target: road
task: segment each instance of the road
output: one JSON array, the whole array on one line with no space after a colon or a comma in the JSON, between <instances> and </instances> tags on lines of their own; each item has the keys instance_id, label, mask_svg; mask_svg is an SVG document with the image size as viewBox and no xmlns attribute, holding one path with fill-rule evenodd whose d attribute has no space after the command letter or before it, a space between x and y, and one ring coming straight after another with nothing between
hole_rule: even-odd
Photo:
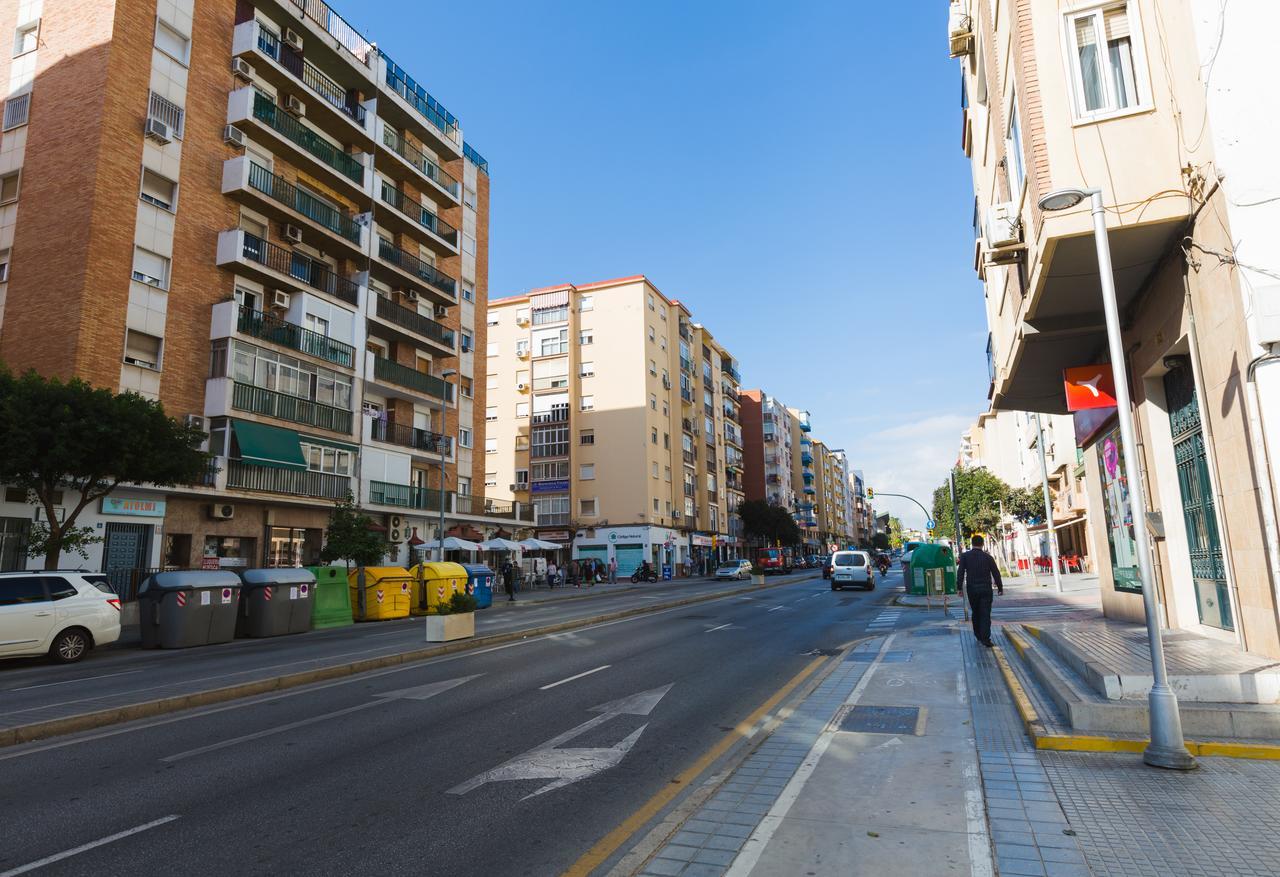
<instances>
[{"instance_id":1,"label":"road","mask_svg":"<svg viewBox=\"0 0 1280 877\"><path fill-rule=\"evenodd\" d=\"M696 762L813 660L814 650L834 650L873 629L880 631L896 573L875 592L834 592L817 576L777 589L661 611L583 629L440 658L281 693L0 751L0 818L12 828L0 841L0 877L19 874L434 873L453 875L550 875L562 872Z\"/></svg>"}]
</instances>

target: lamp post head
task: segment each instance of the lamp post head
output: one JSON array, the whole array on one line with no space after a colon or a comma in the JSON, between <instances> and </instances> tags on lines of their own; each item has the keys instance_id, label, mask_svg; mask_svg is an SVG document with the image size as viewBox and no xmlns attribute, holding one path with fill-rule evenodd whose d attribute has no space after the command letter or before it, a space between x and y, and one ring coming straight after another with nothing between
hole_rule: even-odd
<instances>
[{"instance_id":1,"label":"lamp post head","mask_svg":"<svg viewBox=\"0 0 1280 877\"><path fill-rule=\"evenodd\" d=\"M1039 199L1038 205L1041 210L1047 212L1054 212L1072 208L1078 205L1092 194L1091 190L1072 188L1055 190Z\"/></svg>"}]
</instances>

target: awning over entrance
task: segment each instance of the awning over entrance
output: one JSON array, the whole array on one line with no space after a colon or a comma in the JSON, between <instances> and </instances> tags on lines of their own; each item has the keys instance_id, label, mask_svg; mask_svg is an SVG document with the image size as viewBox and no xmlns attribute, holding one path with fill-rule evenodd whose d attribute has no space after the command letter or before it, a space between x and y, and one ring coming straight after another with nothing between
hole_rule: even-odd
<instances>
[{"instance_id":1,"label":"awning over entrance","mask_svg":"<svg viewBox=\"0 0 1280 877\"><path fill-rule=\"evenodd\" d=\"M241 458L244 462L266 467L301 470L306 470L306 464L301 451L299 434L294 431L249 421L233 420L234 432Z\"/></svg>"}]
</instances>

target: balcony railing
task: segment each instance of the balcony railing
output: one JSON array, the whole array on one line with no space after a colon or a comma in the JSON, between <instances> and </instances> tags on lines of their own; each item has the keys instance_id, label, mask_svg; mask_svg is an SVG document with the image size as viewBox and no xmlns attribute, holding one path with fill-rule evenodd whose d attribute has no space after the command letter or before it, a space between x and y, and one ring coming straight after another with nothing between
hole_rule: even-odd
<instances>
[{"instance_id":1,"label":"balcony railing","mask_svg":"<svg viewBox=\"0 0 1280 877\"><path fill-rule=\"evenodd\" d=\"M684 515L683 520L685 529L696 530L698 525L696 516L690 515Z\"/></svg>"},{"instance_id":2,"label":"balcony railing","mask_svg":"<svg viewBox=\"0 0 1280 877\"><path fill-rule=\"evenodd\" d=\"M364 166L350 155L344 152L287 113L270 99L259 92L254 92L253 115L269 127L339 173L359 184L364 182Z\"/></svg>"},{"instance_id":3,"label":"balcony railing","mask_svg":"<svg viewBox=\"0 0 1280 877\"><path fill-rule=\"evenodd\" d=\"M479 171L487 175L489 174L489 162L469 144L464 141L463 146L463 153L465 158L477 167Z\"/></svg>"},{"instance_id":4,"label":"balcony railing","mask_svg":"<svg viewBox=\"0 0 1280 877\"><path fill-rule=\"evenodd\" d=\"M454 246L457 246L457 230L449 224L427 209L419 202L413 200L385 180L381 182L380 193L381 199L412 219L424 228Z\"/></svg>"},{"instance_id":5,"label":"balcony railing","mask_svg":"<svg viewBox=\"0 0 1280 877\"><path fill-rule=\"evenodd\" d=\"M314 356L350 369L354 361L354 347L263 312L241 307L239 311L237 329L242 333Z\"/></svg>"},{"instance_id":6,"label":"balcony railing","mask_svg":"<svg viewBox=\"0 0 1280 877\"><path fill-rule=\"evenodd\" d=\"M366 110L339 84L289 46L280 44L278 59L283 67L301 81L324 101L350 118L363 128L366 120Z\"/></svg>"},{"instance_id":7,"label":"balcony railing","mask_svg":"<svg viewBox=\"0 0 1280 877\"><path fill-rule=\"evenodd\" d=\"M460 494L455 496L454 506L455 513L478 516L487 516L519 520L531 523L536 519L532 504L525 503L502 501Z\"/></svg>"},{"instance_id":8,"label":"balcony railing","mask_svg":"<svg viewBox=\"0 0 1280 877\"><path fill-rule=\"evenodd\" d=\"M336 500L347 498L351 488L350 477L321 472L260 466L237 460L228 460L227 488L252 490Z\"/></svg>"},{"instance_id":9,"label":"balcony railing","mask_svg":"<svg viewBox=\"0 0 1280 877\"><path fill-rule=\"evenodd\" d=\"M684 356L680 356L679 359L680 370L692 375L694 372L693 361L689 358Z\"/></svg>"},{"instance_id":10,"label":"balcony railing","mask_svg":"<svg viewBox=\"0 0 1280 877\"><path fill-rule=\"evenodd\" d=\"M305 15L336 39L338 43L360 63L368 66L373 58L374 46L322 0L291 0Z\"/></svg>"},{"instance_id":11,"label":"balcony railing","mask_svg":"<svg viewBox=\"0 0 1280 877\"><path fill-rule=\"evenodd\" d=\"M689 326L686 322L682 321L679 324L679 336L683 339L687 341L691 340L691 336Z\"/></svg>"},{"instance_id":12,"label":"balcony railing","mask_svg":"<svg viewBox=\"0 0 1280 877\"><path fill-rule=\"evenodd\" d=\"M375 355L374 360L375 378L388 382L451 402L453 398L453 385L439 378Z\"/></svg>"},{"instance_id":13,"label":"balcony railing","mask_svg":"<svg viewBox=\"0 0 1280 877\"><path fill-rule=\"evenodd\" d=\"M694 427L692 421L687 418L682 418L681 422L682 430L687 433L694 434Z\"/></svg>"},{"instance_id":14,"label":"balcony railing","mask_svg":"<svg viewBox=\"0 0 1280 877\"><path fill-rule=\"evenodd\" d=\"M696 450L683 450L682 453L684 462L691 465L696 464L697 458L697 454Z\"/></svg>"},{"instance_id":15,"label":"balcony railing","mask_svg":"<svg viewBox=\"0 0 1280 877\"><path fill-rule=\"evenodd\" d=\"M456 119L387 55L382 53L386 65L385 84L408 103L427 121L453 143L461 144L461 136Z\"/></svg>"},{"instance_id":16,"label":"balcony railing","mask_svg":"<svg viewBox=\"0 0 1280 877\"><path fill-rule=\"evenodd\" d=\"M460 183L428 157L409 142L400 134L389 128L383 126L383 142L386 147L404 159L427 177L456 198L460 195Z\"/></svg>"},{"instance_id":17,"label":"balcony railing","mask_svg":"<svg viewBox=\"0 0 1280 877\"><path fill-rule=\"evenodd\" d=\"M682 401L692 403L693 401L693 394L691 388L682 386L680 390L680 393Z\"/></svg>"},{"instance_id":18,"label":"balcony railing","mask_svg":"<svg viewBox=\"0 0 1280 877\"><path fill-rule=\"evenodd\" d=\"M254 162L250 162L248 185L319 225L355 243L360 243L361 229L355 220L290 183L282 177L276 175Z\"/></svg>"},{"instance_id":19,"label":"balcony railing","mask_svg":"<svg viewBox=\"0 0 1280 877\"><path fill-rule=\"evenodd\" d=\"M369 501L374 504L387 505L413 509L440 512L442 495L439 488L412 486L371 480ZM452 492L445 491L443 495L445 511L449 511L452 504Z\"/></svg>"},{"instance_id":20,"label":"balcony railing","mask_svg":"<svg viewBox=\"0 0 1280 877\"><path fill-rule=\"evenodd\" d=\"M389 443L437 454L450 455L452 448L452 438L422 429L405 425L382 419L372 420L371 436L373 440Z\"/></svg>"},{"instance_id":21,"label":"balcony railing","mask_svg":"<svg viewBox=\"0 0 1280 877\"><path fill-rule=\"evenodd\" d=\"M722 371L726 373L733 381L734 383L741 384L741 378L740 373L736 366L730 364L726 365L722 360Z\"/></svg>"},{"instance_id":22,"label":"balcony railing","mask_svg":"<svg viewBox=\"0 0 1280 877\"><path fill-rule=\"evenodd\" d=\"M427 285L454 300L457 296L457 281L428 263L388 242L385 238L379 237L379 259L395 265L408 273L415 275Z\"/></svg>"},{"instance_id":23,"label":"balcony railing","mask_svg":"<svg viewBox=\"0 0 1280 877\"><path fill-rule=\"evenodd\" d=\"M234 409L282 419L302 424L343 433L350 434L352 426L352 415L351 411L235 381L232 396L232 405Z\"/></svg>"},{"instance_id":24,"label":"balcony railing","mask_svg":"<svg viewBox=\"0 0 1280 877\"><path fill-rule=\"evenodd\" d=\"M714 417L715 411L714 406L708 403L704 403L704 410L705 414L709 417Z\"/></svg>"},{"instance_id":25,"label":"balcony railing","mask_svg":"<svg viewBox=\"0 0 1280 877\"><path fill-rule=\"evenodd\" d=\"M248 233L243 232L243 257L282 274L288 275L313 288L354 305L358 304L358 286L351 281L338 276L325 264L298 252L285 249Z\"/></svg>"},{"instance_id":26,"label":"balcony railing","mask_svg":"<svg viewBox=\"0 0 1280 877\"><path fill-rule=\"evenodd\" d=\"M532 424L537 425L563 423L569 422L569 406L565 405L553 406L549 412L537 413L532 416Z\"/></svg>"},{"instance_id":27,"label":"balcony railing","mask_svg":"<svg viewBox=\"0 0 1280 877\"><path fill-rule=\"evenodd\" d=\"M544 512L536 514L536 523L540 526L564 526L570 523L571 518L568 513L557 513Z\"/></svg>"},{"instance_id":28,"label":"balcony railing","mask_svg":"<svg viewBox=\"0 0 1280 877\"><path fill-rule=\"evenodd\" d=\"M452 349L455 345L455 333L436 321L408 308L402 306L380 294L377 296L376 311L377 316L424 337L438 342Z\"/></svg>"}]
</instances>

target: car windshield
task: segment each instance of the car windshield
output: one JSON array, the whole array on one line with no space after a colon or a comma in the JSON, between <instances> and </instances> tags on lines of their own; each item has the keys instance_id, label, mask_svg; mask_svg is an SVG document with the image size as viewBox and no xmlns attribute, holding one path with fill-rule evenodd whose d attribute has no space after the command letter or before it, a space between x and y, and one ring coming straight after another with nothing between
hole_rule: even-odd
<instances>
[{"instance_id":1,"label":"car windshield","mask_svg":"<svg viewBox=\"0 0 1280 877\"><path fill-rule=\"evenodd\" d=\"M838 566L852 566L859 567L865 565L863 557L859 554L855 552L843 552L835 554L833 560L833 565Z\"/></svg>"},{"instance_id":2,"label":"car windshield","mask_svg":"<svg viewBox=\"0 0 1280 877\"><path fill-rule=\"evenodd\" d=\"M730 563L724 563L720 565L719 569L723 571L731 571L736 570L740 568L740 562L732 562Z\"/></svg>"}]
</instances>

